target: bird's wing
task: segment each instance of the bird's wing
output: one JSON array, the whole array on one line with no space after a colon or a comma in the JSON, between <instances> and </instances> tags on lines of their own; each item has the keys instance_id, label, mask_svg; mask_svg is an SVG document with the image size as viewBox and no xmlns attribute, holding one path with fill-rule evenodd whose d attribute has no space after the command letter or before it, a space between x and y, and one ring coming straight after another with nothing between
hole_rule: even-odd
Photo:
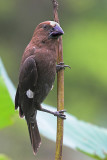
<instances>
[{"instance_id":1,"label":"bird's wing","mask_svg":"<svg viewBox=\"0 0 107 160\"><path fill-rule=\"evenodd\" d=\"M35 88L38 76L36 63L33 57L34 56L31 56L27 58L26 59L21 66L20 70L19 81L19 87L22 91L26 91L30 89L30 90L34 91L34 87Z\"/></svg>"},{"instance_id":2,"label":"bird's wing","mask_svg":"<svg viewBox=\"0 0 107 160\"><path fill-rule=\"evenodd\" d=\"M19 79L19 83L16 94L15 101L15 108L16 110L19 106L19 113L20 117L23 117L25 114L25 118L27 122L29 133L31 141L32 146L33 148L34 154L36 154L39 147L40 147L41 141L41 140L37 124L36 119L35 109L34 109L32 104L33 100L31 97L28 97L27 93L30 89L30 94L33 93L33 92L35 88L38 76L37 71L36 63L33 57L31 56L27 58L26 59L21 66L20 71Z\"/></svg>"},{"instance_id":3,"label":"bird's wing","mask_svg":"<svg viewBox=\"0 0 107 160\"><path fill-rule=\"evenodd\" d=\"M19 108L18 107L18 105L21 110L21 106L23 99L23 97L26 93L27 95L27 91L33 91L32 92L32 94L35 88L38 76L37 70L36 63L33 56L31 56L27 58L26 59L21 66L20 70L19 79L19 83L16 94L15 99L15 109ZM28 93L29 94L29 92Z\"/></svg>"}]
</instances>

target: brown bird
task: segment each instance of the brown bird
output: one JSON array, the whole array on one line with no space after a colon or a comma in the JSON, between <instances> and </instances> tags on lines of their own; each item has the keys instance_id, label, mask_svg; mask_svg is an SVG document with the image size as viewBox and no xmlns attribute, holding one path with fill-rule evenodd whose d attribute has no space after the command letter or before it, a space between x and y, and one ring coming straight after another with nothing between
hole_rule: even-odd
<instances>
[{"instance_id":1,"label":"brown bird","mask_svg":"<svg viewBox=\"0 0 107 160\"><path fill-rule=\"evenodd\" d=\"M35 154L36 154L41 143L41 140L37 124L36 118L37 110L38 110L50 113L61 118L65 119L65 115L63 114L64 110L60 111L53 112L42 108L41 104L48 94L51 89L54 82L56 73L56 69L58 70L64 67L64 65L60 65L60 64L56 66L56 58L57 60L56 48L58 41L58 37L64 34L63 30L62 29L59 24L53 21L47 21L40 23L36 28L33 35L33 36L30 42L26 48L23 55L20 67L19 80L19 82L15 98L15 108L16 110L19 106L19 114L22 118L24 115L27 122L30 138L34 153Z\"/></svg>"}]
</instances>

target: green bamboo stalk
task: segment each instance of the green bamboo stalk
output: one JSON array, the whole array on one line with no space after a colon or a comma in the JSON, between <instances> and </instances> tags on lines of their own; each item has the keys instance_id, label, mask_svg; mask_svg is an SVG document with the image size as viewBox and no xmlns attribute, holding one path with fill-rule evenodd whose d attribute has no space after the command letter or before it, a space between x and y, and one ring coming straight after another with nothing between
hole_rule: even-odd
<instances>
[{"instance_id":1,"label":"green bamboo stalk","mask_svg":"<svg viewBox=\"0 0 107 160\"><path fill-rule=\"evenodd\" d=\"M64 110L64 70L60 70L57 74L57 108L58 112L60 110ZM61 118L57 118L57 130L56 143L56 147L55 160L62 160L62 155L63 139L63 120ZM60 37L58 41L57 52L57 63L63 62L63 54L62 41L62 37ZM58 11L58 2L56 0L52 0L53 5L54 17L54 21L58 22L59 24Z\"/></svg>"}]
</instances>

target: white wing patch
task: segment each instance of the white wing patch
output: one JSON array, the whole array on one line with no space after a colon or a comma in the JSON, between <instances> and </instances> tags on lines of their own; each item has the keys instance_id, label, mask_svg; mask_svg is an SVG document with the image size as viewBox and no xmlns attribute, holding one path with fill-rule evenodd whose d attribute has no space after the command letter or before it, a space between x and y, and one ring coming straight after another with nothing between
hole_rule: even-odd
<instances>
[{"instance_id":1,"label":"white wing patch","mask_svg":"<svg viewBox=\"0 0 107 160\"><path fill-rule=\"evenodd\" d=\"M51 91L52 90L54 86L52 85Z\"/></svg>"},{"instance_id":2,"label":"white wing patch","mask_svg":"<svg viewBox=\"0 0 107 160\"><path fill-rule=\"evenodd\" d=\"M53 21L49 21L51 26L54 27L56 25L60 26L57 22Z\"/></svg>"},{"instance_id":3,"label":"white wing patch","mask_svg":"<svg viewBox=\"0 0 107 160\"><path fill-rule=\"evenodd\" d=\"M28 98L33 98L34 96L34 91L33 93L30 89L28 90L27 90L26 94Z\"/></svg>"}]
</instances>

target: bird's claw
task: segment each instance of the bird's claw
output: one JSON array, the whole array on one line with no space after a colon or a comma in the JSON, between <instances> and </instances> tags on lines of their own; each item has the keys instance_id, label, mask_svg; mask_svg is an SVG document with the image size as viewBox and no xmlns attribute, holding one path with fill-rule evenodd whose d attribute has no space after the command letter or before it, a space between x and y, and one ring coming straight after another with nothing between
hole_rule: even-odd
<instances>
[{"instance_id":1,"label":"bird's claw","mask_svg":"<svg viewBox=\"0 0 107 160\"><path fill-rule=\"evenodd\" d=\"M56 65L56 68L57 72L62 69L65 69L67 67L71 69L72 68L68 65L64 65L64 62L60 62L60 63Z\"/></svg>"},{"instance_id":2,"label":"bird's claw","mask_svg":"<svg viewBox=\"0 0 107 160\"><path fill-rule=\"evenodd\" d=\"M59 118L66 119L66 115L62 113L66 112L66 110L61 110L59 111L54 112L54 116L61 117Z\"/></svg>"}]
</instances>

